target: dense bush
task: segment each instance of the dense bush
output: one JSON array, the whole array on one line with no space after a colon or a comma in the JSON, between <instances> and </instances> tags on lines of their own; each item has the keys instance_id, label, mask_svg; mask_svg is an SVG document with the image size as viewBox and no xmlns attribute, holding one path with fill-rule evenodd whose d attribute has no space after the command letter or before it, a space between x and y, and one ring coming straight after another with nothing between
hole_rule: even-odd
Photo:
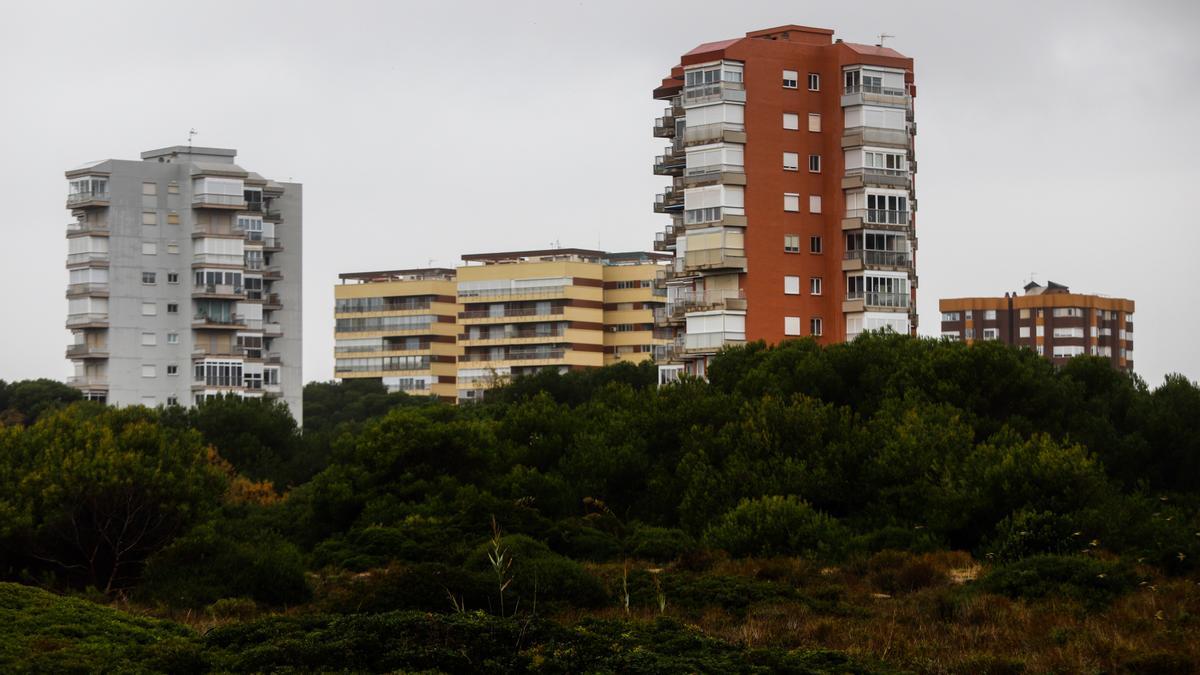
<instances>
[{"instance_id":1,"label":"dense bush","mask_svg":"<svg viewBox=\"0 0 1200 675\"><path fill-rule=\"evenodd\" d=\"M847 534L837 520L815 510L804 500L790 496L769 496L753 500L744 500L735 508L723 516L705 532L704 539L708 545L726 550L733 556L757 556L796 555L823 558L837 557Z\"/></svg>"},{"instance_id":2,"label":"dense bush","mask_svg":"<svg viewBox=\"0 0 1200 675\"><path fill-rule=\"evenodd\" d=\"M988 591L1014 598L1034 599L1052 596L1069 598L1093 606L1105 604L1134 588L1138 582L1136 574L1125 564L1100 560L1085 556L1036 555L994 568L981 581L981 587Z\"/></svg>"}]
</instances>

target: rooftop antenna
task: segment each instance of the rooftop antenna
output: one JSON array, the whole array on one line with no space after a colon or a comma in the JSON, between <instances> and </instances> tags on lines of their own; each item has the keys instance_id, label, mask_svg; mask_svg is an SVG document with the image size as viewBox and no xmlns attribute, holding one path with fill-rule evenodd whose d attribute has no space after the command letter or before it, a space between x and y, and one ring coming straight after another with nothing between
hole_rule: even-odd
<instances>
[{"instance_id":1,"label":"rooftop antenna","mask_svg":"<svg viewBox=\"0 0 1200 675\"><path fill-rule=\"evenodd\" d=\"M198 135L198 132L193 128L191 128L188 133L188 142L189 154L192 149L192 140L195 135Z\"/></svg>"},{"instance_id":2,"label":"rooftop antenna","mask_svg":"<svg viewBox=\"0 0 1200 675\"><path fill-rule=\"evenodd\" d=\"M884 41L888 38L894 38L895 36L890 34L882 33L879 36L879 41L876 46L882 48L884 45Z\"/></svg>"}]
</instances>

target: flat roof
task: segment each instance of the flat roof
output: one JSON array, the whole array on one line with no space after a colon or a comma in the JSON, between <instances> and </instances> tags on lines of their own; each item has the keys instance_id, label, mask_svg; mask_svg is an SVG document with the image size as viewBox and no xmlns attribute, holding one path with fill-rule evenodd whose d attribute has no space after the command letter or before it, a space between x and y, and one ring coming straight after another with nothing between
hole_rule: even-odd
<instances>
[{"instance_id":1,"label":"flat roof","mask_svg":"<svg viewBox=\"0 0 1200 675\"><path fill-rule=\"evenodd\" d=\"M487 253L464 254L461 259L466 262L487 262L518 261L530 258L552 258L573 257L585 259L608 260L634 260L638 259L653 260L662 260L674 258L672 254L659 252L609 252L597 250L577 248L555 248L553 249L544 249Z\"/></svg>"},{"instance_id":2,"label":"flat roof","mask_svg":"<svg viewBox=\"0 0 1200 675\"><path fill-rule=\"evenodd\" d=\"M413 268L408 269L342 273L338 275L341 280L383 281L412 279L416 280L423 279L444 279L453 278L457 272L453 269L447 268Z\"/></svg>"}]
</instances>

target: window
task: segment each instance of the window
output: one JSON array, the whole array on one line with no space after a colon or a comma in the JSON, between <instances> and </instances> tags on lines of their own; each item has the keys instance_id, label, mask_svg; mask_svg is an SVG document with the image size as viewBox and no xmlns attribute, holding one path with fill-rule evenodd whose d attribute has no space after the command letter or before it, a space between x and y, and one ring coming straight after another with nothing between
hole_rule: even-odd
<instances>
[{"instance_id":1,"label":"window","mask_svg":"<svg viewBox=\"0 0 1200 675\"><path fill-rule=\"evenodd\" d=\"M808 171L814 173L821 173L821 156L816 154L810 154L808 160Z\"/></svg>"},{"instance_id":2,"label":"window","mask_svg":"<svg viewBox=\"0 0 1200 675\"><path fill-rule=\"evenodd\" d=\"M966 310L965 313L965 319L968 320L972 320L973 318L973 310Z\"/></svg>"},{"instance_id":3,"label":"window","mask_svg":"<svg viewBox=\"0 0 1200 675\"><path fill-rule=\"evenodd\" d=\"M808 131L813 132L821 132L821 115L818 113L808 113Z\"/></svg>"},{"instance_id":4,"label":"window","mask_svg":"<svg viewBox=\"0 0 1200 675\"><path fill-rule=\"evenodd\" d=\"M800 238L799 235L785 235L785 240L784 249L786 253L800 253L800 248L799 242Z\"/></svg>"},{"instance_id":5,"label":"window","mask_svg":"<svg viewBox=\"0 0 1200 675\"><path fill-rule=\"evenodd\" d=\"M783 207L784 211L797 212L800 210L799 203L799 194L791 193L784 193L784 205Z\"/></svg>"},{"instance_id":6,"label":"window","mask_svg":"<svg viewBox=\"0 0 1200 675\"><path fill-rule=\"evenodd\" d=\"M1019 338L1029 338L1031 335L1030 326L1020 326L1019 329Z\"/></svg>"},{"instance_id":7,"label":"window","mask_svg":"<svg viewBox=\"0 0 1200 675\"><path fill-rule=\"evenodd\" d=\"M173 181L168 183L167 190L168 194L179 194L179 186L177 182Z\"/></svg>"},{"instance_id":8,"label":"window","mask_svg":"<svg viewBox=\"0 0 1200 675\"><path fill-rule=\"evenodd\" d=\"M147 303L142 303L142 307L141 314L144 316L153 316L157 315L157 305L151 301Z\"/></svg>"},{"instance_id":9,"label":"window","mask_svg":"<svg viewBox=\"0 0 1200 675\"><path fill-rule=\"evenodd\" d=\"M784 170L794 171L798 170L799 155L795 152L783 152L783 166Z\"/></svg>"},{"instance_id":10,"label":"window","mask_svg":"<svg viewBox=\"0 0 1200 675\"><path fill-rule=\"evenodd\" d=\"M166 374L169 376L178 376L178 365L166 365Z\"/></svg>"},{"instance_id":11,"label":"window","mask_svg":"<svg viewBox=\"0 0 1200 675\"><path fill-rule=\"evenodd\" d=\"M783 113L783 128L787 130L798 130L799 126L799 116L795 113Z\"/></svg>"},{"instance_id":12,"label":"window","mask_svg":"<svg viewBox=\"0 0 1200 675\"><path fill-rule=\"evenodd\" d=\"M148 196L152 196L157 195L157 184L153 182L143 182L142 187L142 194Z\"/></svg>"},{"instance_id":13,"label":"window","mask_svg":"<svg viewBox=\"0 0 1200 675\"><path fill-rule=\"evenodd\" d=\"M1083 311L1081 308L1069 307L1058 307L1053 308L1052 317L1079 317L1083 316Z\"/></svg>"},{"instance_id":14,"label":"window","mask_svg":"<svg viewBox=\"0 0 1200 675\"><path fill-rule=\"evenodd\" d=\"M178 304L174 303L168 303L166 307L167 314L178 314Z\"/></svg>"},{"instance_id":15,"label":"window","mask_svg":"<svg viewBox=\"0 0 1200 675\"><path fill-rule=\"evenodd\" d=\"M1044 354L1044 345L1040 344L1036 344L1036 351L1039 356L1043 356Z\"/></svg>"},{"instance_id":16,"label":"window","mask_svg":"<svg viewBox=\"0 0 1200 675\"><path fill-rule=\"evenodd\" d=\"M142 285L152 285L156 284L156 272L147 272L143 271L142 274Z\"/></svg>"},{"instance_id":17,"label":"window","mask_svg":"<svg viewBox=\"0 0 1200 675\"><path fill-rule=\"evenodd\" d=\"M166 250L168 254L179 254L179 248L178 244L174 243L170 243L166 245Z\"/></svg>"},{"instance_id":18,"label":"window","mask_svg":"<svg viewBox=\"0 0 1200 675\"><path fill-rule=\"evenodd\" d=\"M809 213L822 213L822 199L820 195L810 195L809 200Z\"/></svg>"},{"instance_id":19,"label":"window","mask_svg":"<svg viewBox=\"0 0 1200 675\"><path fill-rule=\"evenodd\" d=\"M175 332L168 332L166 338L167 344L179 344L179 334Z\"/></svg>"},{"instance_id":20,"label":"window","mask_svg":"<svg viewBox=\"0 0 1200 675\"><path fill-rule=\"evenodd\" d=\"M143 332L141 335L141 346L157 346L157 334L153 332Z\"/></svg>"},{"instance_id":21,"label":"window","mask_svg":"<svg viewBox=\"0 0 1200 675\"><path fill-rule=\"evenodd\" d=\"M1026 309L1021 309L1018 316L1022 319L1030 319L1030 311L1027 307Z\"/></svg>"},{"instance_id":22,"label":"window","mask_svg":"<svg viewBox=\"0 0 1200 675\"><path fill-rule=\"evenodd\" d=\"M165 403L169 406L178 406L178 398L175 396L168 396Z\"/></svg>"},{"instance_id":23,"label":"window","mask_svg":"<svg viewBox=\"0 0 1200 675\"><path fill-rule=\"evenodd\" d=\"M157 216L156 212L150 211L148 212L143 212L142 217L142 224L145 225L154 226L158 224Z\"/></svg>"},{"instance_id":24,"label":"window","mask_svg":"<svg viewBox=\"0 0 1200 675\"><path fill-rule=\"evenodd\" d=\"M985 310L985 314L984 319L986 321L995 321L997 317L996 314L996 310Z\"/></svg>"},{"instance_id":25,"label":"window","mask_svg":"<svg viewBox=\"0 0 1200 675\"><path fill-rule=\"evenodd\" d=\"M784 333L788 336L799 336L801 333L801 322L800 317L792 317L784 316Z\"/></svg>"},{"instance_id":26,"label":"window","mask_svg":"<svg viewBox=\"0 0 1200 675\"><path fill-rule=\"evenodd\" d=\"M1071 357L1084 354L1084 347L1080 345L1072 345L1070 346L1054 346L1053 351L1053 357Z\"/></svg>"},{"instance_id":27,"label":"window","mask_svg":"<svg viewBox=\"0 0 1200 675\"><path fill-rule=\"evenodd\" d=\"M810 334L813 336L820 336L823 334L822 319L815 317L810 319Z\"/></svg>"},{"instance_id":28,"label":"window","mask_svg":"<svg viewBox=\"0 0 1200 675\"><path fill-rule=\"evenodd\" d=\"M813 295L818 296L822 294L822 277L810 277L810 294Z\"/></svg>"},{"instance_id":29,"label":"window","mask_svg":"<svg viewBox=\"0 0 1200 675\"><path fill-rule=\"evenodd\" d=\"M1053 329L1053 338L1083 338L1083 328L1079 327L1059 328L1057 327Z\"/></svg>"},{"instance_id":30,"label":"window","mask_svg":"<svg viewBox=\"0 0 1200 675\"><path fill-rule=\"evenodd\" d=\"M171 272L166 275L168 285L169 284L179 284L179 277L178 273Z\"/></svg>"},{"instance_id":31,"label":"window","mask_svg":"<svg viewBox=\"0 0 1200 675\"><path fill-rule=\"evenodd\" d=\"M815 254L823 254L823 242L821 236L810 236L810 253Z\"/></svg>"},{"instance_id":32,"label":"window","mask_svg":"<svg viewBox=\"0 0 1200 675\"><path fill-rule=\"evenodd\" d=\"M783 88L796 89L798 86L798 75L797 71L789 70L783 70L782 75L782 84Z\"/></svg>"},{"instance_id":33,"label":"window","mask_svg":"<svg viewBox=\"0 0 1200 675\"><path fill-rule=\"evenodd\" d=\"M143 364L141 367L141 374L143 378L153 378L157 376L157 369L155 365L151 364Z\"/></svg>"},{"instance_id":34,"label":"window","mask_svg":"<svg viewBox=\"0 0 1200 675\"><path fill-rule=\"evenodd\" d=\"M180 224L179 214L175 212L172 212L167 214L167 224L174 225Z\"/></svg>"},{"instance_id":35,"label":"window","mask_svg":"<svg viewBox=\"0 0 1200 675\"><path fill-rule=\"evenodd\" d=\"M816 73L808 73L808 91L820 91L820 75Z\"/></svg>"},{"instance_id":36,"label":"window","mask_svg":"<svg viewBox=\"0 0 1200 675\"><path fill-rule=\"evenodd\" d=\"M998 329L994 328L983 328L983 340L994 340L998 339Z\"/></svg>"},{"instance_id":37,"label":"window","mask_svg":"<svg viewBox=\"0 0 1200 675\"><path fill-rule=\"evenodd\" d=\"M1037 325L1035 332L1036 337L1044 337L1045 329L1044 325Z\"/></svg>"},{"instance_id":38,"label":"window","mask_svg":"<svg viewBox=\"0 0 1200 675\"><path fill-rule=\"evenodd\" d=\"M956 322L960 320L961 316L959 312L943 312L941 321L946 322Z\"/></svg>"},{"instance_id":39,"label":"window","mask_svg":"<svg viewBox=\"0 0 1200 675\"><path fill-rule=\"evenodd\" d=\"M800 276L784 276L784 293L790 295L800 295Z\"/></svg>"},{"instance_id":40,"label":"window","mask_svg":"<svg viewBox=\"0 0 1200 675\"><path fill-rule=\"evenodd\" d=\"M155 242L142 242L142 255L157 255L157 246Z\"/></svg>"}]
</instances>

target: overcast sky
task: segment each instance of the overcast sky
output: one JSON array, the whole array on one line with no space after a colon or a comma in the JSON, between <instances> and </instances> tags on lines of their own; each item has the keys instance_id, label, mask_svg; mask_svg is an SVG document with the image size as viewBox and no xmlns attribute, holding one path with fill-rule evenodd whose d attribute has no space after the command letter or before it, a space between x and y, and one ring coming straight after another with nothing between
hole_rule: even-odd
<instances>
[{"instance_id":1,"label":"overcast sky","mask_svg":"<svg viewBox=\"0 0 1200 675\"><path fill-rule=\"evenodd\" d=\"M6 4L0 35L0 380L67 376L72 370L65 358L65 170L91 160L136 157L143 150L186 142L189 128L198 129L197 145L237 148L241 166L273 178L304 182L305 380L332 378L332 288L339 272L456 264L461 253L564 245L618 250L647 249L667 219L650 208L667 179L651 175L651 161L664 142L651 136L652 121L664 106L649 94L682 53L699 44L787 23L831 28L846 41L875 43L878 35L916 61L919 312L923 335L939 332L938 298L1017 291L1030 277L1135 300L1135 369L1154 386L1170 371L1200 379L1200 303L1189 279L1200 271L1197 209L1189 208L1200 186L1200 2L752 2L304 2L26 2Z\"/></svg>"}]
</instances>

